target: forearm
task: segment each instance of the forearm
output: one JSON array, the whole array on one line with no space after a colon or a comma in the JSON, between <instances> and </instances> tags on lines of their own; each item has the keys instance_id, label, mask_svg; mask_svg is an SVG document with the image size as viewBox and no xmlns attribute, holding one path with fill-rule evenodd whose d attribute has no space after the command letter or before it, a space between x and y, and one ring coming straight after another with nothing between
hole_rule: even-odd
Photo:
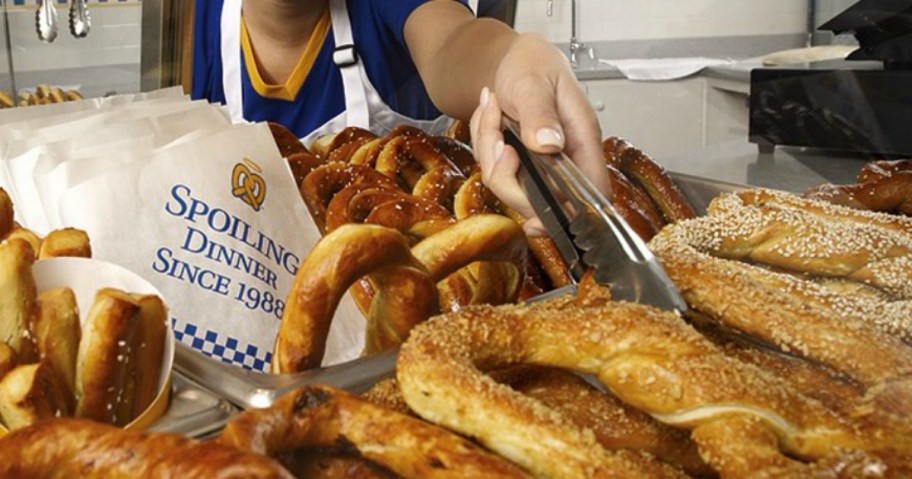
<instances>
[{"instance_id":1,"label":"forearm","mask_svg":"<svg viewBox=\"0 0 912 479\"><path fill-rule=\"evenodd\" d=\"M510 46L519 35L500 21L488 19L475 19L465 7L453 1L432 1L418 8L409 18L406 24L406 40L420 75L435 105L447 115L468 120L477 106L479 93L484 86L493 87L497 69Z\"/></svg>"}]
</instances>

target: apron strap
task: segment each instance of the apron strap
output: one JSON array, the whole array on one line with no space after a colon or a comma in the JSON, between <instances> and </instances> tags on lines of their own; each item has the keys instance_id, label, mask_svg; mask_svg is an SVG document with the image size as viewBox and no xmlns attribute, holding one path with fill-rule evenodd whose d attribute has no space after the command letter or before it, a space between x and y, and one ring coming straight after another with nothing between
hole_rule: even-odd
<instances>
[{"instance_id":1,"label":"apron strap","mask_svg":"<svg viewBox=\"0 0 912 479\"><path fill-rule=\"evenodd\" d=\"M356 126L366 129L370 129L370 118L367 95L362 80L361 67L354 43L349 15L346 0L330 0L330 12L336 48L333 53L333 60L339 69L342 78L346 105L347 125Z\"/></svg>"},{"instance_id":2,"label":"apron strap","mask_svg":"<svg viewBox=\"0 0 912 479\"><path fill-rule=\"evenodd\" d=\"M479 0L468 0L468 5L471 10L471 11L476 17L478 16L478 12Z\"/></svg>"},{"instance_id":3,"label":"apron strap","mask_svg":"<svg viewBox=\"0 0 912 479\"><path fill-rule=\"evenodd\" d=\"M224 0L220 22L222 73L223 90L229 114L233 122L239 123L244 121L243 114L243 98L241 84L241 53L240 40L242 0Z\"/></svg>"}]
</instances>

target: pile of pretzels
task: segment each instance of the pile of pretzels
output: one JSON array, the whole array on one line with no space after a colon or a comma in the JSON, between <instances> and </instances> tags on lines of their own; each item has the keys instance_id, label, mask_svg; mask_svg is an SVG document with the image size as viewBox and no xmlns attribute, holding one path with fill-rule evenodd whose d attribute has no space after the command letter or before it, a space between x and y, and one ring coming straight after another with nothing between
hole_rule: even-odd
<instances>
[{"instance_id":1,"label":"pile of pretzels","mask_svg":"<svg viewBox=\"0 0 912 479\"><path fill-rule=\"evenodd\" d=\"M365 355L399 345L414 325L441 311L456 311L471 304L503 304L525 300L570 283L567 267L550 238L525 238L519 225L526 219L500 202L482 183L480 171L469 148L464 145L466 128L457 122L446 136L433 136L408 126L399 126L383 138L354 126L318 139L308 150L280 124L270 124L278 149L287 159L303 199L324 237L301 266L289 297L273 356L273 372L291 372L318 367L323 357L329 325L341 295L348 290L368 320ZM611 171L612 203L646 241L666 224L695 216L693 209L665 171L642 152L620 138L610 138L604 143L607 168ZM326 300L313 301L316 295Z\"/></svg>"}]
</instances>

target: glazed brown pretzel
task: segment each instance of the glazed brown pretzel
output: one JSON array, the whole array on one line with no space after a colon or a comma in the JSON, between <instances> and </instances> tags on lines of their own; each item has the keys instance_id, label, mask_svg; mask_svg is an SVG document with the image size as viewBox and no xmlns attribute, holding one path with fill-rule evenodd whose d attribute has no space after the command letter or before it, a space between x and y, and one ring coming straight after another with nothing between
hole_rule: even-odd
<instances>
[{"instance_id":1,"label":"glazed brown pretzel","mask_svg":"<svg viewBox=\"0 0 912 479\"><path fill-rule=\"evenodd\" d=\"M603 143L603 149L608 163L627 175L641 187L655 203L667 221L671 223L696 216L694 209L663 167L659 165L647 155L634 147L628 141L613 137L606 139Z\"/></svg>"},{"instance_id":2,"label":"glazed brown pretzel","mask_svg":"<svg viewBox=\"0 0 912 479\"><path fill-rule=\"evenodd\" d=\"M141 477L203 479L289 479L293 477L274 460L218 444L198 442L176 434L146 433L125 430L88 421L69 419L51 419L11 433L0 438L0 476L9 479L34 479L72 477L91 479L123 479Z\"/></svg>"},{"instance_id":3,"label":"glazed brown pretzel","mask_svg":"<svg viewBox=\"0 0 912 479\"><path fill-rule=\"evenodd\" d=\"M219 437L220 443L258 454L273 456L307 447L342 448L344 452L352 453L376 463L405 478L445 478L470 477L515 478L528 477L521 469L452 433L412 417L387 410L339 390L326 386L305 386L281 398L271 408L247 411L231 419Z\"/></svg>"},{"instance_id":4,"label":"glazed brown pretzel","mask_svg":"<svg viewBox=\"0 0 912 479\"><path fill-rule=\"evenodd\" d=\"M327 208L334 195L346 187L357 184L367 184L373 186L381 185L395 188L396 186L391 180L373 169L362 165L354 165L339 163L330 163L315 169L305 178L300 187L300 193L314 220L321 232L326 233L326 220Z\"/></svg>"},{"instance_id":5,"label":"glazed brown pretzel","mask_svg":"<svg viewBox=\"0 0 912 479\"><path fill-rule=\"evenodd\" d=\"M889 160L874 161L866 164L859 172L857 179L858 184L887 177L896 172L907 171L912 171L912 160L906 159L904 160L899 160L887 161Z\"/></svg>"},{"instance_id":6,"label":"glazed brown pretzel","mask_svg":"<svg viewBox=\"0 0 912 479\"><path fill-rule=\"evenodd\" d=\"M412 256L407 239L398 231L374 225L343 225L321 239L300 266L289 294L275 346L272 366L275 373L297 372L320 366L324 353L329 326L342 295L358 279L369 274L375 291L369 312L365 348L365 353L375 353L399 344L414 325L432 315L437 309L437 294L425 268Z\"/></svg>"},{"instance_id":7,"label":"glazed brown pretzel","mask_svg":"<svg viewBox=\"0 0 912 479\"><path fill-rule=\"evenodd\" d=\"M274 122L267 122L269 128L278 149L283 158L287 158L295 154L304 153L309 153L308 149L300 141L291 131L281 124Z\"/></svg>"},{"instance_id":8,"label":"glazed brown pretzel","mask_svg":"<svg viewBox=\"0 0 912 479\"><path fill-rule=\"evenodd\" d=\"M589 438L571 430L542 405L497 386L479 372L519 363L560 367L593 374L620 399L666 423L690 429L732 415L758 416L778 436L782 449L797 456L811 458L823 457L838 449L877 445L877 437L860 436L854 428L818 403L799 394L786 383L754 367L729 358L673 314L634 304L612 303L602 306L575 309L547 307L474 307L459 313L440 316L416 328L400 351L397 375L406 402L421 417L468 435L539 475L585 477L599 470L637 471L630 464L618 465Z\"/></svg>"},{"instance_id":9,"label":"glazed brown pretzel","mask_svg":"<svg viewBox=\"0 0 912 479\"><path fill-rule=\"evenodd\" d=\"M857 209L886 212L892 212L912 217L912 170L904 171L895 171L887 175L877 178L870 178L864 182L846 185L840 185L826 184L815 187L804 193L806 197L820 200Z\"/></svg>"}]
</instances>

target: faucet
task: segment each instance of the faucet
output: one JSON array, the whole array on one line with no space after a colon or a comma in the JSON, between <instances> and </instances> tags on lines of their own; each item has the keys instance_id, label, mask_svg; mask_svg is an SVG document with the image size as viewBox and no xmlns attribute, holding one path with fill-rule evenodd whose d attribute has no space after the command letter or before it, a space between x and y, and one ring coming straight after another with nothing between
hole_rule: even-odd
<instances>
[{"instance_id":1,"label":"faucet","mask_svg":"<svg viewBox=\"0 0 912 479\"><path fill-rule=\"evenodd\" d=\"M569 51L571 64L575 67L579 65L577 53L584 50L588 53L590 60L595 61L595 56L593 48L585 43L579 41L578 36L579 14L578 0L571 0L571 36L569 44ZM553 0L547 0L547 14L549 17L553 15Z\"/></svg>"}]
</instances>

